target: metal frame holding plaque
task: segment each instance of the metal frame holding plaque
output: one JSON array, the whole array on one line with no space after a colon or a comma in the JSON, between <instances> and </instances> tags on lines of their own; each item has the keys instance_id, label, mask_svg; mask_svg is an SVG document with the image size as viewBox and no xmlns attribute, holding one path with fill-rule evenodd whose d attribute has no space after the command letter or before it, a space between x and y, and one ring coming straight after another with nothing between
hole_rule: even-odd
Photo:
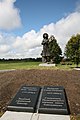
<instances>
[{"instance_id":1,"label":"metal frame holding plaque","mask_svg":"<svg viewBox=\"0 0 80 120\"><path fill-rule=\"evenodd\" d=\"M68 115L69 113L69 111L67 101L65 92L63 87L61 86L44 86L41 99L38 111L40 113L53 114Z\"/></svg>"},{"instance_id":2,"label":"metal frame holding plaque","mask_svg":"<svg viewBox=\"0 0 80 120\"><path fill-rule=\"evenodd\" d=\"M7 108L9 111L13 111L28 112L33 112L31 113L35 112L36 106L38 99L40 91L40 87L36 86L22 86L15 96L11 102L8 106Z\"/></svg>"}]
</instances>

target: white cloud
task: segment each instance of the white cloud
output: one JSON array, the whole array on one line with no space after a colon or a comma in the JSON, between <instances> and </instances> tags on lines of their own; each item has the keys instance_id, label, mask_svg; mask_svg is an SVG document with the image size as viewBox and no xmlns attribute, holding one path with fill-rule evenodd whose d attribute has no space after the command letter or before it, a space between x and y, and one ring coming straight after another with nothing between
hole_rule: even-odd
<instances>
[{"instance_id":1,"label":"white cloud","mask_svg":"<svg viewBox=\"0 0 80 120\"><path fill-rule=\"evenodd\" d=\"M67 42L73 34L75 34L80 33L80 13L76 11L76 12L69 14L67 17L63 18L54 24L55 23L52 23L48 25L43 26L43 28L39 29L41 30L37 32L34 30L32 30L24 34L22 37L18 36L17 37L11 36L6 35L7 37L4 35L0 34L0 47L2 44L5 48L5 51L1 50L2 51L0 55L2 56L0 57L11 58L18 58L35 57L39 57L41 53L42 49L42 45L41 44L43 37L43 33L46 32L50 35L49 36L53 34L58 41L58 42L64 52L64 49ZM7 47L5 46L6 44L7 46Z\"/></svg>"},{"instance_id":2,"label":"white cloud","mask_svg":"<svg viewBox=\"0 0 80 120\"><path fill-rule=\"evenodd\" d=\"M0 45L0 54L8 52L10 47L7 45Z\"/></svg>"},{"instance_id":3,"label":"white cloud","mask_svg":"<svg viewBox=\"0 0 80 120\"><path fill-rule=\"evenodd\" d=\"M19 10L18 9L14 7L14 2L17 0L0 0L0 29L9 30L20 27L21 25L21 21L19 13Z\"/></svg>"}]
</instances>

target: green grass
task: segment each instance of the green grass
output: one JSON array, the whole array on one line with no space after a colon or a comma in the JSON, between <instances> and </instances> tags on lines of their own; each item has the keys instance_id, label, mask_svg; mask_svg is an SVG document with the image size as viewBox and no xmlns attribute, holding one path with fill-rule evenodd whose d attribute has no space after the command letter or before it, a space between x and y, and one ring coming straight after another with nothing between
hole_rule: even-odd
<instances>
[{"instance_id":1,"label":"green grass","mask_svg":"<svg viewBox=\"0 0 80 120\"><path fill-rule=\"evenodd\" d=\"M26 69L37 68L39 64L39 62L0 62L0 70L9 69Z\"/></svg>"},{"instance_id":2,"label":"green grass","mask_svg":"<svg viewBox=\"0 0 80 120\"><path fill-rule=\"evenodd\" d=\"M80 120L80 115L72 116L71 114L70 119L71 120Z\"/></svg>"},{"instance_id":3,"label":"green grass","mask_svg":"<svg viewBox=\"0 0 80 120\"><path fill-rule=\"evenodd\" d=\"M70 70L74 68L75 67L77 66L73 64L74 65L64 65L58 64L57 66L53 67L45 67L39 66L40 62L23 62L21 61L15 62L3 61L5 62L0 62L0 70L14 69L59 69ZM79 66L80 66L80 65L79 64Z\"/></svg>"},{"instance_id":4,"label":"green grass","mask_svg":"<svg viewBox=\"0 0 80 120\"><path fill-rule=\"evenodd\" d=\"M76 67L76 64L68 65L64 65L58 64L57 67L61 69L72 69ZM80 63L79 66L80 68Z\"/></svg>"},{"instance_id":5,"label":"green grass","mask_svg":"<svg viewBox=\"0 0 80 120\"><path fill-rule=\"evenodd\" d=\"M1 112L0 112L0 117L5 113Z\"/></svg>"}]
</instances>

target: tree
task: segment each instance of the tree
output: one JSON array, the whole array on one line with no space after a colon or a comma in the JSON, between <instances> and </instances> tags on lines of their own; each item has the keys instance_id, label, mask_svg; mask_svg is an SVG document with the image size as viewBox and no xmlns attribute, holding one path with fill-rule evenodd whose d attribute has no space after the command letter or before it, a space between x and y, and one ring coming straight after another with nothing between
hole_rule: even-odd
<instances>
[{"instance_id":1,"label":"tree","mask_svg":"<svg viewBox=\"0 0 80 120\"><path fill-rule=\"evenodd\" d=\"M61 60L62 51L60 47L57 42L57 41L53 35L49 38L49 49L51 58L54 63L59 63Z\"/></svg>"},{"instance_id":2,"label":"tree","mask_svg":"<svg viewBox=\"0 0 80 120\"><path fill-rule=\"evenodd\" d=\"M77 68L80 60L80 34L78 34L76 35L71 37L67 44L66 45L65 50L65 54L67 58L75 62L77 66Z\"/></svg>"}]
</instances>

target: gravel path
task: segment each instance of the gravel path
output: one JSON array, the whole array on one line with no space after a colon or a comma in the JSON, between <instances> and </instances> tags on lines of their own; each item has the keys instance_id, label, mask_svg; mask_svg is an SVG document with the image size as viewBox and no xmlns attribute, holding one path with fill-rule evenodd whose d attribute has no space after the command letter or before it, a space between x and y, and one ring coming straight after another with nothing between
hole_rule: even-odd
<instances>
[{"instance_id":1,"label":"gravel path","mask_svg":"<svg viewBox=\"0 0 80 120\"><path fill-rule=\"evenodd\" d=\"M0 72L8 72L16 70L14 69L8 69L4 70L0 70Z\"/></svg>"}]
</instances>

